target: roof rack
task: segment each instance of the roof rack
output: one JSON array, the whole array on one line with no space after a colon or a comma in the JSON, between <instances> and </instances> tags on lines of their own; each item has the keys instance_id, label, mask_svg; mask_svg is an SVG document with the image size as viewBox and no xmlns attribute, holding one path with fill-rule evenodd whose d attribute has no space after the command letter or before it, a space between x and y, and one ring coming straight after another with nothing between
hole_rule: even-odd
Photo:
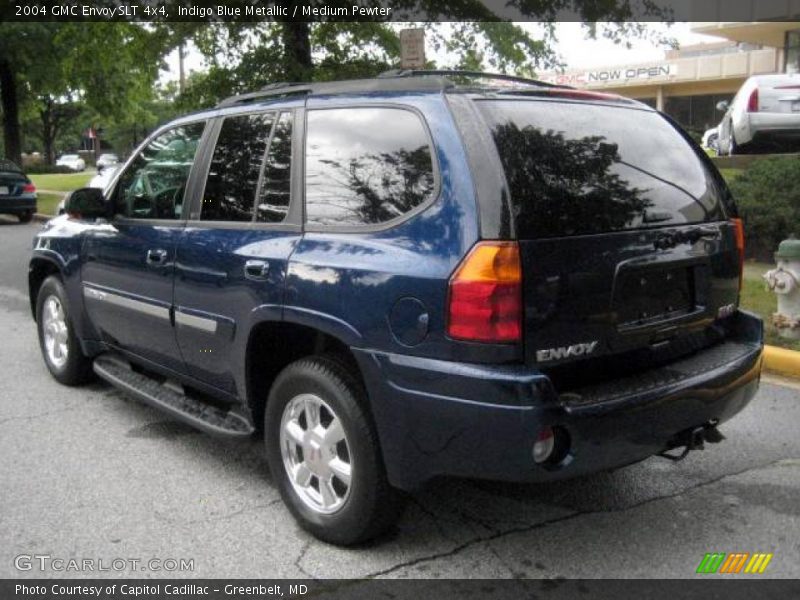
<instances>
[{"instance_id":1,"label":"roof rack","mask_svg":"<svg viewBox=\"0 0 800 600\"><path fill-rule=\"evenodd\" d=\"M264 86L259 91L235 95L224 99L216 105L216 108L223 108L251 102L264 98L290 95L308 93L312 91L311 85L297 82L276 82Z\"/></svg>"},{"instance_id":2,"label":"roof rack","mask_svg":"<svg viewBox=\"0 0 800 600\"><path fill-rule=\"evenodd\" d=\"M478 79L491 79L507 81L529 85L552 88L569 88L569 86L555 84L533 79L510 75L467 70L409 70L395 69L381 73L377 77L382 79L404 77L423 77L428 76L451 77L464 77Z\"/></svg>"}]
</instances>

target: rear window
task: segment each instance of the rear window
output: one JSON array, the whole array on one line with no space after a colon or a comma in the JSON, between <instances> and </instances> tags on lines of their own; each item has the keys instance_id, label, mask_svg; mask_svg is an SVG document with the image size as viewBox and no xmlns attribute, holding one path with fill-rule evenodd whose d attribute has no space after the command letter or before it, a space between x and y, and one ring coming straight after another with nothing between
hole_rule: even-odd
<instances>
[{"instance_id":1,"label":"rear window","mask_svg":"<svg viewBox=\"0 0 800 600\"><path fill-rule=\"evenodd\" d=\"M537 238L603 233L650 227L695 223L723 218L716 184L692 146L667 120L657 113L638 109L584 103L516 99L477 101L478 106L489 124L509 186L518 236Z\"/></svg>"}]
</instances>

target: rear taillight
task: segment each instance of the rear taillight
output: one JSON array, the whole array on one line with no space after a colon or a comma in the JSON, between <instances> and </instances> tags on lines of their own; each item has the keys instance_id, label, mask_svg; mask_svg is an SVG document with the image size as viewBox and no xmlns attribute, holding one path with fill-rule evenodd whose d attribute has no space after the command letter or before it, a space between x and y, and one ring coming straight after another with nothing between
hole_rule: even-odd
<instances>
[{"instance_id":1,"label":"rear taillight","mask_svg":"<svg viewBox=\"0 0 800 600\"><path fill-rule=\"evenodd\" d=\"M743 271L745 251L745 239L743 222L741 218L730 219L734 229L735 241L739 257L739 289L741 290L743 275Z\"/></svg>"},{"instance_id":2,"label":"rear taillight","mask_svg":"<svg viewBox=\"0 0 800 600\"><path fill-rule=\"evenodd\" d=\"M36 189L35 185L31 183L25 183L22 188L24 193L33 193L37 190Z\"/></svg>"},{"instance_id":3,"label":"rear taillight","mask_svg":"<svg viewBox=\"0 0 800 600\"><path fill-rule=\"evenodd\" d=\"M470 252L456 270L449 283L447 333L451 338L470 341L504 343L521 341L522 303L522 276L519 249L517 242L480 242Z\"/></svg>"},{"instance_id":4,"label":"rear taillight","mask_svg":"<svg viewBox=\"0 0 800 600\"><path fill-rule=\"evenodd\" d=\"M759 106L759 95L758 88L755 88L751 93L748 101L747 110L749 112L758 112Z\"/></svg>"}]
</instances>

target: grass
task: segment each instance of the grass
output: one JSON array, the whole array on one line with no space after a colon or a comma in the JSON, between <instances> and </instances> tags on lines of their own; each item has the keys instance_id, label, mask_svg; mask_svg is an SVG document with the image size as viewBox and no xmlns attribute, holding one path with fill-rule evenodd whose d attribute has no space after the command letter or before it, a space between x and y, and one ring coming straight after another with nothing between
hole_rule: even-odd
<instances>
[{"instance_id":1,"label":"grass","mask_svg":"<svg viewBox=\"0 0 800 600\"><path fill-rule=\"evenodd\" d=\"M56 215L57 207L63 197L63 194L49 193L39 192L37 202L37 212L47 215Z\"/></svg>"},{"instance_id":2,"label":"grass","mask_svg":"<svg viewBox=\"0 0 800 600\"><path fill-rule=\"evenodd\" d=\"M94 174L94 172L81 172L83 173L55 174L31 174L29 177L36 187L44 190L68 192L86 186Z\"/></svg>"},{"instance_id":3,"label":"grass","mask_svg":"<svg viewBox=\"0 0 800 600\"><path fill-rule=\"evenodd\" d=\"M729 183L744 172L744 169L730 168L723 168L719 170L726 182Z\"/></svg>"},{"instance_id":4,"label":"grass","mask_svg":"<svg viewBox=\"0 0 800 600\"><path fill-rule=\"evenodd\" d=\"M745 270L740 303L742 308L758 314L764 320L766 343L793 350L800 351L800 341L789 340L779 337L775 328L772 324L772 315L777 309L777 299L776 295L767 290L762 275L773 266L765 263L748 262L745 266Z\"/></svg>"}]
</instances>

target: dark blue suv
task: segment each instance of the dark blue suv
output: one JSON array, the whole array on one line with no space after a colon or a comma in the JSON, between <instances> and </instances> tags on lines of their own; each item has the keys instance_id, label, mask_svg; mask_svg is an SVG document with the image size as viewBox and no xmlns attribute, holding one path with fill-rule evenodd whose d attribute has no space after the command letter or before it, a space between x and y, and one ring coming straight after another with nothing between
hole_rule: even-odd
<instances>
[{"instance_id":1,"label":"dark blue suv","mask_svg":"<svg viewBox=\"0 0 800 600\"><path fill-rule=\"evenodd\" d=\"M402 493L440 475L520 481L555 480L626 465L659 453L676 458L722 437L716 426L742 410L758 389L763 342L761 321L737 309L744 249L743 229L727 187L703 152L667 117L636 101L509 77L459 72L398 72L370 80L271 86L166 124L142 144L104 190L79 189L67 200L67 215L51 220L36 238L29 274L30 296L45 361L55 379L72 386L94 375L205 431L224 436L264 434L271 473L287 505L302 526L324 540L347 545L384 531L399 515Z\"/></svg>"}]
</instances>

